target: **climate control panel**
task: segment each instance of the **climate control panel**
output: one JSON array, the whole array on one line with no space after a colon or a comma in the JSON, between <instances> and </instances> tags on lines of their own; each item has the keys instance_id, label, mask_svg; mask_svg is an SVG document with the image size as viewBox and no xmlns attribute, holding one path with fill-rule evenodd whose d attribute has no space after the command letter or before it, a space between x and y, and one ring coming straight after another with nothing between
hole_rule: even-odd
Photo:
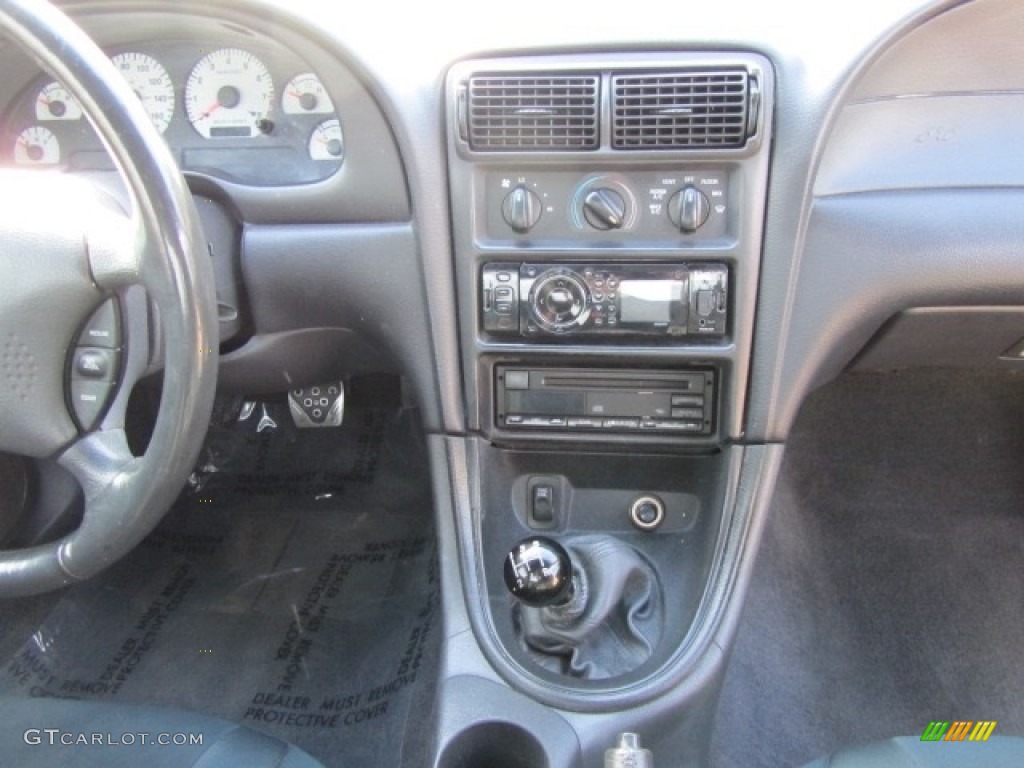
<instances>
[{"instance_id":1,"label":"climate control panel","mask_svg":"<svg viewBox=\"0 0 1024 768\"><path fill-rule=\"evenodd\" d=\"M520 173L513 170L489 172L486 177L486 234L489 239L541 239L596 240L614 239L711 242L728 238L730 212L729 173L722 168L691 169L680 170L640 171L580 174L566 171L551 171Z\"/></svg>"}]
</instances>

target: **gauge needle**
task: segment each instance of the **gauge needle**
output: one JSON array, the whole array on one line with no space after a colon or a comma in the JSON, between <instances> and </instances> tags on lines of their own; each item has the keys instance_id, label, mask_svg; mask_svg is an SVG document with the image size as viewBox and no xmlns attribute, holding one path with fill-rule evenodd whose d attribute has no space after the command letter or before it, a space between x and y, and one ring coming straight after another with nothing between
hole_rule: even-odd
<instances>
[{"instance_id":1,"label":"gauge needle","mask_svg":"<svg viewBox=\"0 0 1024 768\"><path fill-rule=\"evenodd\" d=\"M200 114L200 119L205 118L210 116L211 114L222 106L219 101L213 104L205 110Z\"/></svg>"}]
</instances>

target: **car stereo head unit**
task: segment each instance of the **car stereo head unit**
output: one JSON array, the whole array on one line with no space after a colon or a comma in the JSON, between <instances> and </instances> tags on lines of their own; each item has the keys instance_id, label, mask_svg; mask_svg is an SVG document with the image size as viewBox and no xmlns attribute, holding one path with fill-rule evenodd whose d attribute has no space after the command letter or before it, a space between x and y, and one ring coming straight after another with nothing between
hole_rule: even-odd
<instances>
[{"instance_id":1,"label":"car stereo head unit","mask_svg":"<svg viewBox=\"0 0 1024 768\"><path fill-rule=\"evenodd\" d=\"M727 330L728 269L722 264L604 264L490 263L482 271L482 310L484 331L491 334L512 335L529 338L650 336L686 340L702 337L722 337Z\"/></svg>"}]
</instances>

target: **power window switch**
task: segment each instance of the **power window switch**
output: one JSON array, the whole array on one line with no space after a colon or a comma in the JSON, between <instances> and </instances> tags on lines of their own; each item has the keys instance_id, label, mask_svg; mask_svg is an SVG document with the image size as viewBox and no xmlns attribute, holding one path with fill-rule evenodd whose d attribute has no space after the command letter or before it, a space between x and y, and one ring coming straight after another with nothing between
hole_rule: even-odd
<instances>
[{"instance_id":1,"label":"power window switch","mask_svg":"<svg viewBox=\"0 0 1024 768\"><path fill-rule=\"evenodd\" d=\"M549 524L554 522L554 491L553 487L546 485L538 485L533 487L533 493L531 502L532 506L532 516L535 521L542 524Z\"/></svg>"},{"instance_id":2,"label":"power window switch","mask_svg":"<svg viewBox=\"0 0 1024 768\"><path fill-rule=\"evenodd\" d=\"M527 523L532 528L544 530L549 530L558 527L562 513L560 488L561 484L558 477L544 476L533 476L527 482Z\"/></svg>"}]
</instances>

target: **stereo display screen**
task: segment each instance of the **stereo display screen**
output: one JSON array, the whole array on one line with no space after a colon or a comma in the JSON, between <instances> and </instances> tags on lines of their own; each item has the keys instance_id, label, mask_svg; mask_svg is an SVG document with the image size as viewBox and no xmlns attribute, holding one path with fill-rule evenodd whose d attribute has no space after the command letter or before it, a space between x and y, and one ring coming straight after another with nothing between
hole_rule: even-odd
<instances>
[{"instance_id":1,"label":"stereo display screen","mask_svg":"<svg viewBox=\"0 0 1024 768\"><path fill-rule=\"evenodd\" d=\"M619 320L623 323L635 323L666 324L670 322L676 309L683 300L685 282L677 280L624 280L620 283Z\"/></svg>"}]
</instances>

